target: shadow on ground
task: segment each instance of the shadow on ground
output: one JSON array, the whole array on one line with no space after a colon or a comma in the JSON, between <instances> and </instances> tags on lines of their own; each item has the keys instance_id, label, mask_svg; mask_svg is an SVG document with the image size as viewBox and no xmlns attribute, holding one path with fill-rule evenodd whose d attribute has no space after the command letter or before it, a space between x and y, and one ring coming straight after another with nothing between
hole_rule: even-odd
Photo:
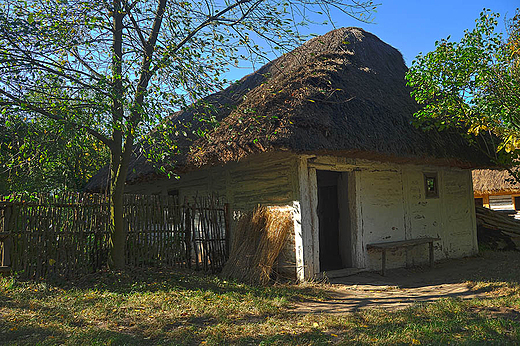
<instances>
[{"instance_id":1,"label":"shadow on ground","mask_svg":"<svg viewBox=\"0 0 520 346\"><path fill-rule=\"evenodd\" d=\"M479 282L497 282L506 284L518 284L520 279L520 254L516 252L501 252L489 251L475 257L442 261L436 264L434 268L426 267L403 268L388 270L386 276L382 276L377 272L364 272L350 276L331 279L330 299L324 300L309 300L295 304L293 312L298 313L344 313L366 308L378 308L394 310L404 308L416 302L430 302L445 298L458 298L462 299L479 298L486 298L488 292L493 288L483 285L475 285Z\"/></svg>"}]
</instances>

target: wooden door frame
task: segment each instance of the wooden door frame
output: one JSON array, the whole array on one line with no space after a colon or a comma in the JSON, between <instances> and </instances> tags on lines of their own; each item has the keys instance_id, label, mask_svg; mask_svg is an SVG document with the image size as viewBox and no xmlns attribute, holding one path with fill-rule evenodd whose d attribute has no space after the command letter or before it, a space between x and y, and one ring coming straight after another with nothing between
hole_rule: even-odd
<instances>
[{"instance_id":1,"label":"wooden door frame","mask_svg":"<svg viewBox=\"0 0 520 346\"><path fill-rule=\"evenodd\" d=\"M315 155L301 155L297 159L298 188L296 192L298 198L293 202L294 216L295 248L296 256L296 269L298 281L313 280L319 273L319 220L317 210L318 198L316 170L324 170L349 173L349 203L351 223L351 236L352 266L356 268L364 268L366 259L363 241L363 230L361 200L359 191L360 187L360 168L356 165L323 165L309 160L317 159Z\"/></svg>"}]
</instances>

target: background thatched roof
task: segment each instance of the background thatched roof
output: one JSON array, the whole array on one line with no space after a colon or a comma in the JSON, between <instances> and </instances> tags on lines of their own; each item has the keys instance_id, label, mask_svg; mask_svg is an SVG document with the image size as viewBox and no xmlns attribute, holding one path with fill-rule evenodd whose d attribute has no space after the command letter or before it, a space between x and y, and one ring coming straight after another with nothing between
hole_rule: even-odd
<instances>
[{"instance_id":1,"label":"background thatched roof","mask_svg":"<svg viewBox=\"0 0 520 346\"><path fill-rule=\"evenodd\" d=\"M425 133L411 125L412 114L419 108L411 97L404 78L407 68L399 51L385 43L375 36L358 28L342 28L313 39L291 52L267 64L254 73L247 76L223 91L207 97L204 101L215 106L214 112L221 125L211 130L205 138L177 138L184 153L175 157L177 169L185 171L206 165L223 164L230 161L236 161L250 154L276 150L369 158L382 161L415 162L464 167L483 167L491 165L477 151L468 147L462 137L446 132L439 133L435 131ZM134 182L155 174L152 166L141 157L132 163L128 180ZM197 112L192 109L177 113L171 118L172 124L183 124L191 122ZM88 190L96 189L103 180L101 172L89 183ZM193 127L202 126L200 122L193 121Z\"/></svg>"},{"instance_id":2,"label":"background thatched roof","mask_svg":"<svg viewBox=\"0 0 520 346\"><path fill-rule=\"evenodd\" d=\"M510 173L506 170L499 170L482 169L472 171L473 179L473 189L475 194L511 193L520 193L520 184L514 180Z\"/></svg>"}]
</instances>

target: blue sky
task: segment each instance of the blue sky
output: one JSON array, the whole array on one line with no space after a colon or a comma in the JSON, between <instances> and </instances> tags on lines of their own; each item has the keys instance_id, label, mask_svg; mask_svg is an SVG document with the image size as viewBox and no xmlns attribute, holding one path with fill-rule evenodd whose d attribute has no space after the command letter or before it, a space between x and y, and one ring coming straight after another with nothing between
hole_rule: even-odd
<instances>
[{"instance_id":1,"label":"blue sky","mask_svg":"<svg viewBox=\"0 0 520 346\"><path fill-rule=\"evenodd\" d=\"M395 0L382 0L374 19L374 24L357 24L351 21L351 25L360 27L373 33L386 42L400 50L403 55L408 66L415 57L421 52L425 53L433 50L435 41L451 35L451 40L460 40L465 30L474 28L476 19L485 7L501 14L499 28L504 29L503 19L505 14L509 18L514 16L516 7L520 7L520 0L495 0L491 1L473 0L419 0L415 1Z\"/></svg>"},{"instance_id":2,"label":"blue sky","mask_svg":"<svg viewBox=\"0 0 520 346\"><path fill-rule=\"evenodd\" d=\"M374 34L387 43L395 47L403 54L406 63L409 67L411 62L420 52L425 53L434 49L435 41L451 35L451 40L460 40L465 30L474 28L475 22L483 8L488 8L501 14L499 29L504 30L504 14L509 18L514 17L515 9L520 6L520 1L516 0L389 0L374 1L381 4L374 15L373 23L369 24L363 23L338 13L332 14L337 27L357 26ZM239 78L251 72L250 67L231 70L227 78ZM310 33L323 34L333 29L333 26L315 26L310 27Z\"/></svg>"}]
</instances>

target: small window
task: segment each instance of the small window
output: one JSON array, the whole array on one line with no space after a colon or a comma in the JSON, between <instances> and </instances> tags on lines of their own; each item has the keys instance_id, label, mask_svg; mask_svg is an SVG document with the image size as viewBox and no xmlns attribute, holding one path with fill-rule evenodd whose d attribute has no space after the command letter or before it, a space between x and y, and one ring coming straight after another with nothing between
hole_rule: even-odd
<instances>
[{"instance_id":1,"label":"small window","mask_svg":"<svg viewBox=\"0 0 520 346\"><path fill-rule=\"evenodd\" d=\"M425 197L428 198L438 198L439 196L438 184L437 173L424 173L425 191Z\"/></svg>"},{"instance_id":2,"label":"small window","mask_svg":"<svg viewBox=\"0 0 520 346\"><path fill-rule=\"evenodd\" d=\"M173 199L174 204L178 204L179 202L179 190L177 189L172 189L167 191L168 197Z\"/></svg>"},{"instance_id":3,"label":"small window","mask_svg":"<svg viewBox=\"0 0 520 346\"><path fill-rule=\"evenodd\" d=\"M514 199L514 207L516 211L519 211L520 209L520 196L515 196L513 197Z\"/></svg>"},{"instance_id":4,"label":"small window","mask_svg":"<svg viewBox=\"0 0 520 346\"><path fill-rule=\"evenodd\" d=\"M484 206L483 202L483 198L475 198L475 206L483 207Z\"/></svg>"}]
</instances>

